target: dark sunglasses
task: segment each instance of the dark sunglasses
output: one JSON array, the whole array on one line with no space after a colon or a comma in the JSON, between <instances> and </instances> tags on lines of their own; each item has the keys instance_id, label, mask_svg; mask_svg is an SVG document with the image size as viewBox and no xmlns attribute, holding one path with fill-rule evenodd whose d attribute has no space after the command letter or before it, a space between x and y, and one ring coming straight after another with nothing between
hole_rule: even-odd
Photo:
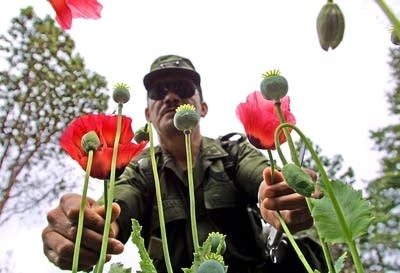
<instances>
[{"instance_id":1,"label":"dark sunglasses","mask_svg":"<svg viewBox=\"0 0 400 273\"><path fill-rule=\"evenodd\" d=\"M194 84L188 81L183 81L179 81L158 82L148 90L148 97L153 100L163 100L169 91L173 92L177 95L182 99L190 98L190 97L194 95L196 88Z\"/></svg>"}]
</instances>

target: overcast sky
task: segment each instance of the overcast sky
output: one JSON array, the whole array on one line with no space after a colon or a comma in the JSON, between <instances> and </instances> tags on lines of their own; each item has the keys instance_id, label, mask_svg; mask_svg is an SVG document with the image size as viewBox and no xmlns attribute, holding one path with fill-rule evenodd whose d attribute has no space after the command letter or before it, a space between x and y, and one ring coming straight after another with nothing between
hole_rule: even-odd
<instances>
[{"instance_id":1,"label":"overcast sky","mask_svg":"<svg viewBox=\"0 0 400 273\"><path fill-rule=\"evenodd\" d=\"M191 59L202 77L202 86L205 99L209 105L209 114L201 121L203 135L216 136L232 131L244 132L242 126L235 115L236 107L251 91L258 90L262 72L277 68L288 79L292 111L301 130L322 148L324 155L343 154L345 164L354 168L361 188L363 180L370 180L378 176L380 154L373 150L373 143L369 138L369 131L378 129L390 122L385 94L391 87L388 60L388 50L391 46L389 30L391 25L373 0L336 1L345 15L346 27L343 41L334 51L324 52L319 45L316 30L316 18L325 1L290 0L214 1L175 0L120 1L103 0L102 18L98 20L74 20L69 33L76 43L76 49L85 59L87 68L107 77L110 89L116 82L125 82L131 86L132 94L131 99L124 108L124 114L132 116L134 131L145 123L144 115L145 95L142 79L149 69L151 62L160 55L169 54L183 55ZM33 268L41 272L59 272L43 258L40 234L46 216L27 218L25 228L15 229L14 223L1 227L0 238L4 250L13 249L14 273L30 272ZM49 15L54 18L54 12L47 0L36 1L15 0L3 5L0 10L0 30L3 34L10 26L11 18L19 15L19 9L31 5L39 16ZM395 10L399 14L398 0L387 1Z\"/></svg>"}]
</instances>

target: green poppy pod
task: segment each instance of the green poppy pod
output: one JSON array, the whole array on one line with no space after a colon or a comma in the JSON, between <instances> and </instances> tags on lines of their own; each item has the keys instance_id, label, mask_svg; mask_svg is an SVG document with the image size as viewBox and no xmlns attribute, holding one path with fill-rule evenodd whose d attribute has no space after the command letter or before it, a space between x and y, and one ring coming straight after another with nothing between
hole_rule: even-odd
<instances>
[{"instance_id":1,"label":"green poppy pod","mask_svg":"<svg viewBox=\"0 0 400 273\"><path fill-rule=\"evenodd\" d=\"M199 114L196 111L194 106L187 104L183 104L185 105L180 105L176 110L176 112L174 116L174 125L178 130L183 131L190 130L197 126L198 123L200 118Z\"/></svg>"},{"instance_id":2,"label":"green poppy pod","mask_svg":"<svg viewBox=\"0 0 400 273\"><path fill-rule=\"evenodd\" d=\"M281 76L279 70L273 70L263 74L263 80L261 81L260 88L262 94L265 99L269 100L278 101L284 97L287 94L288 90L288 83L285 77Z\"/></svg>"},{"instance_id":3,"label":"green poppy pod","mask_svg":"<svg viewBox=\"0 0 400 273\"><path fill-rule=\"evenodd\" d=\"M113 95L113 99L116 103L120 103L123 104L129 101L130 97L129 87L127 84L123 83L119 83L114 86Z\"/></svg>"},{"instance_id":4,"label":"green poppy pod","mask_svg":"<svg viewBox=\"0 0 400 273\"><path fill-rule=\"evenodd\" d=\"M197 273L225 273L225 269L223 265L219 262L213 259L209 259L201 263L197 270Z\"/></svg>"},{"instance_id":5,"label":"green poppy pod","mask_svg":"<svg viewBox=\"0 0 400 273\"><path fill-rule=\"evenodd\" d=\"M291 188L298 193L302 195L307 197L311 197L311 196L314 191L314 183L311 178L307 173L305 173L303 169L296 165L292 163L287 163L282 169L282 173L286 181Z\"/></svg>"},{"instance_id":6,"label":"green poppy pod","mask_svg":"<svg viewBox=\"0 0 400 273\"><path fill-rule=\"evenodd\" d=\"M81 139L81 145L84 151L87 153L90 151L95 151L99 148L100 144L100 140L98 136L95 131L89 131L89 132L83 135Z\"/></svg>"}]
</instances>

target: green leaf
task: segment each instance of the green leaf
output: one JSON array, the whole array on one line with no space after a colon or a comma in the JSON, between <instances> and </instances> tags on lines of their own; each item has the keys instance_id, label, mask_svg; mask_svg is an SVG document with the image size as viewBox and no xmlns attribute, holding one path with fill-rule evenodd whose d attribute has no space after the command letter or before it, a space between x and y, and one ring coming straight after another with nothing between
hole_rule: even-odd
<instances>
[{"instance_id":1,"label":"green leaf","mask_svg":"<svg viewBox=\"0 0 400 273\"><path fill-rule=\"evenodd\" d=\"M140 232L142 228L138 221L136 219L132 219L132 228L131 239L138 249L139 255L141 259L140 263L141 271L141 272L150 273L157 273L152 261L147 252L144 243L144 239L141 237Z\"/></svg>"},{"instance_id":2,"label":"green leaf","mask_svg":"<svg viewBox=\"0 0 400 273\"><path fill-rule=\"evenodd\" d=\"M331 201L323 186L321 187L324 193L324 197L320 199L311 199L313 205L312 212L316 225L322 237L326 239L328 242L339 243L347 243L367 232L368 227L372 220L369 203L365 200L362 197L361 191L353 189L350 185L332 179L331 183L334 193L344 215L345 223L341 223L338 218ZM344 231L346 230L343 225L348 227L348 232Z\"/></svg>"},{"instance_id":3,"label":"green leaf","mask_svg":"<svg viewBox=\"0 0 400 273\"><path fill-rule=\"evenodd\" d=\"M344 252L335 262L334 264L335 272L341 272L344 267L346 258L347 258L347 252Z\"/></svg>"}]
</instances>

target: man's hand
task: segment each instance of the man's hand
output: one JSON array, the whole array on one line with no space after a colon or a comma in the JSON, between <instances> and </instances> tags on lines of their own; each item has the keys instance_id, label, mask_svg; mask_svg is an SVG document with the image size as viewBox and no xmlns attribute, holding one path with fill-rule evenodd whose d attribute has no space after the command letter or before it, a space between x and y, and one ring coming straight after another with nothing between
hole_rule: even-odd
<instances>
[{"instance_id":1,"label":"man's hand","mask_svg":"<svg viewBox=\"0 0 400 273\"><path fill-rule=\"evenodd\" d=\"M76 194L67 194L62 197L58 206L47 214L48 226L42 231L42 236L44 252L48 259L61 269L71 269L73 260L74 246L77 231L78 219L81 196ZM85 212L80 254L79 263L79 270L84 270L90 268L97 263L100 253L105 214L104 206L100 206L92 198L87 198L87 202ZM111 259L111 254L120 254L123 250L124 246L119 240L115 239L118 233L118 226L115 221L120 212L120 207L115 202L112 207L112 222L108 244L108 250L107 261Z\"/></svg>"},{"instance_id":2,"label":"man's hand","mask_svg":"<svg viewBox=\"0 0 400 273\"><path fill-rule=\"evenodd\" d=\"M282 231L282 227L277 216L277 210L279 210L282 217L292 233L310 228L313 224L313 219L307 205L305 198L291 189L286 182L281 172L275 170L273 179L271 179L271 168L267 167L263 172L263 181L260 185L259 190L259 202L261 214L264 220L273 226L278 230ZM316 173L309 173L312 177Z\"/></svg>"}]
</instances>

